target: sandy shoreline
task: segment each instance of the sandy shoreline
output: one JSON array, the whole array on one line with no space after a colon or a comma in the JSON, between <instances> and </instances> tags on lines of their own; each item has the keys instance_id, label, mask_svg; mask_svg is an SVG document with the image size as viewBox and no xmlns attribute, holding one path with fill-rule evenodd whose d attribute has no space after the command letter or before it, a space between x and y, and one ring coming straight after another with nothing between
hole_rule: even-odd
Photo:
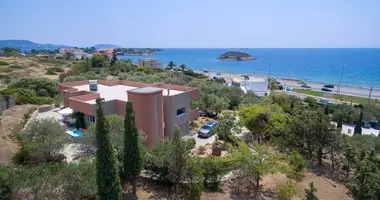
<instances>
[{"instance_id":1,"label":"sandy shoreline","mask_svg":"<svg viewBox=\"0 0 380 200\"><path fill-rule=\"evenodd\" d=\"M343 94L347 95L363 97L368 98L370 92L370 88L361 86L349 85L342 84L340 88L339 94ZM203 72L207 70L193 70L198 73L202 73L210 77L210 78L215 77L222 77L228 80L232 78L242 77L243 73L239 73L227 72L211 70L207 73ZM295 88L302 88L298 81L303 79L290 78L286 78L276 77L276 80L286 87ZM324 83L320 82L306 81L311 88L309 89L319 91L327 84L332 84L335 86L332 90L331 94L338 94L337 87L337 83ZM380 99L380 88L372 88L371 98ZM267 78L267 75L255 74L249 74L249 78ZM217 75L218 72L221 75Z\"/></svg>"}]
</instances>

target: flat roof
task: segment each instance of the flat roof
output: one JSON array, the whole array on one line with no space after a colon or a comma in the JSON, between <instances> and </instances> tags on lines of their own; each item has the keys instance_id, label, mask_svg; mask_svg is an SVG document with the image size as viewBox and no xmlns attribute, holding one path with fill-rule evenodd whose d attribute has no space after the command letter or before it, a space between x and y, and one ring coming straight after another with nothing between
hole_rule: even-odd
<instances>
[{"instance_id":1,"label":"flat roof","mask_svg":"<svg viewBox=\"0 0 380 200\"><path fill-rule=\"evenodd\" d=\"M154 87L144 87L136 89L132 90L135 92L142 93L148 93L155 92L163 90L162 88Z\"/></svg>"},{"instance_id":2,"label":"flat roof","mask_svg":"<svg viewBox=\"0 0 380 200\"><path fill-rule=\"evenodd\" d=\"M106 103L108 101L118 100L123 101L128 101L128 97L127 92L131 90L135 92L152 92L160 90L163 90L163 94L164 96L168 96L168 89L166 89L155 87L147 86L149 87L140 87L142 88L131 86L121 85L109 86L98 83L97 85L98 89L96 92L100 94L100 97L105 99ZM76 86L72 87L78 89L78 91L90 91L89 88L89 84L85 84L85 85ZM183 91L170 89L169 96L180 94L185 92ZM95 100L89 100L85 102L91 104L96 104Z\"/></svg>"}]
</instances>

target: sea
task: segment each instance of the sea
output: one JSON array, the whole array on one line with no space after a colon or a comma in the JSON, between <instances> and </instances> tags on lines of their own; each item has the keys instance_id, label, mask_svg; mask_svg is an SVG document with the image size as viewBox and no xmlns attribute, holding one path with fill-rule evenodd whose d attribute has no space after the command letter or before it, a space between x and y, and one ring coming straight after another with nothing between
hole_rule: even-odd
<instances>
[{"instance_id":1,"label":"sea","mask_svg":"<svg viewBox=\"0 0 380 200\"><path fill-rule=\"evenodd\" d=\"M172 61L178 66L181 64L185 64L187 68L195 70L205 70L236 73L245 73L255 75L259 75L270 76L278 78L284 78L301 79L306 81L336 84L341 80L342 84L355 86L380 88L380 49L374 48L306 48L260 48L210 49L165 49L153 55L147 56L120 56L120 59L130 59L135 62L140 58L155 58L166 64ZM256 60L242 61L228 61L218 60L217 57L228 51L235 51L244 52L256 57Z\"/></svg>"}]
</instances>

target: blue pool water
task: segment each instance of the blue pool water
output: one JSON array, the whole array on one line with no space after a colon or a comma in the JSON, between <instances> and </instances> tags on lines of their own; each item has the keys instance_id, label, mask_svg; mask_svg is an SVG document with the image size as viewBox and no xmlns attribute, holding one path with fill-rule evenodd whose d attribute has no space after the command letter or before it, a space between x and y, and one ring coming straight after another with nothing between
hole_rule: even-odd
<instances>
[{"instance_id":1,"label":"blue pool water","mask_svg":"<svg viewBox=\"0 0 380 200\"><path fill-rule=\"evenodd\" d=\"M275 77L303 79L307 81L325 82L334 84L338 81L343 70L343 84L350 85L380 87L380 49L351 48L353 49L343 48L317 49L319 48L305 49L298 48L294 49L276 48L278 49L265 48L260 49L168 49L151 56L120 56L121 59L129 59L136 61L140 58L145 58L149 57L159 59L165 64L172 60L178 65L183 64L192 69L208 69L216 71L240 73L245 73L266 75L270 74ZM258 58L256 60L246 61L222 61L215 58L227 51L235 51L246 52ZM345 68L342 67L346 64Z\"/></svg>"},{"instance_id":2,"label":"blue pool water","mask_svg":"<svg viewBox=\"0 0 380 200\"><path fill-rule=\"evenodd\" d=\"M82 134L84 133L76 129L72 129L71 131L76 134L80 136L84 135Z\"/></svg>"}]
</instances>

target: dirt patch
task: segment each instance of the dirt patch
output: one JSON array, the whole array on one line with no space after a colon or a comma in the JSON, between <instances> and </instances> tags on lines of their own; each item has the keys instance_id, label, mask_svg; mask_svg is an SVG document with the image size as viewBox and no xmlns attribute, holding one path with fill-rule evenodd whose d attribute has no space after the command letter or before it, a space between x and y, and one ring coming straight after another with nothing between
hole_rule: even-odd
<instances>
[{"instance_id":1,"label":"dirt patch","mask_svg":"<svg viewBox=\"0 0 380 200\"><path fill-rule=\"evenodd\" d=\"M14 153L16 153L19 149L19 145L16 139L14 134L21 130L24 126L24 114L28 113L36 107L32 105L18 105L7 110L3 111L2 118L0 126L0 163L9 163Z\"/></svg>"},{"instance_id":2,"label":"dirt patch","mask_svg":"<svg viewBox=\"0 0 380 200\"><path fill-rule=\"evenodd\" d=\"M69 66L71 66L71 61L66 61L65 60L66 64L52 63L45 63L39 62L37 58L33 57L0 57L0 61L3 61L7 62L11 65L16 65L24 68L22 69L24 70L14 70L7 72L0 72L0 75L4 76L6 75L11 77L12 78L16 77L29 76L40 76L51 79L56 80L58 79L59 73L56 74L58 75L46 75L47 69L53 67L59 67L65 70L69 69ZM6 68L10 66L8 66L0 66L0 68ZM3 81L2 79L3 84L7 84Z\"/></svg>"}]
</instances>

